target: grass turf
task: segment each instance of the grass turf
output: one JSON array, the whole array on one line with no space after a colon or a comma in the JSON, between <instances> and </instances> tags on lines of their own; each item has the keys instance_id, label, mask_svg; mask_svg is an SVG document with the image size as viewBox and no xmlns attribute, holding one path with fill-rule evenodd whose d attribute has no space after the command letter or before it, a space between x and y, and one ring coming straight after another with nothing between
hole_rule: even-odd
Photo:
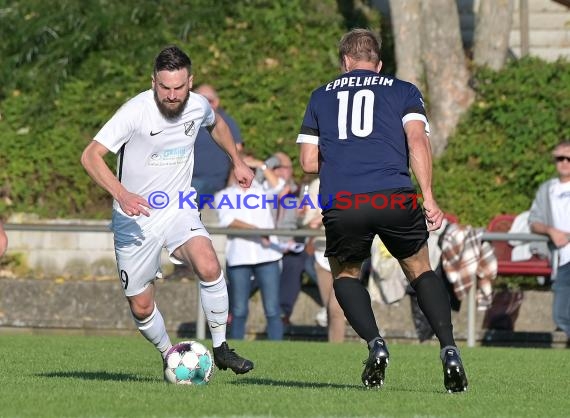
<instances>
[{"instance_id":1,"label":"grass turf","mask_svg":"<svg viewBox=\"0 0 570 418\"><path fill-rule=\"evenodd\" d=\"M570 375L570 351L561 349L462 348L462 353L470 385L467 393L449 395L444 391L442 370L437 346L390 344L391 358L384 389L366 390L360 380L363 360L368 356L364 344L355 343L230 341L239 353L255 361L255 369L247 375L236 376L232 372L215 370L212 380L207 386L177 386L163 383L160 356L142 336L15 335L3 333L0 337L0 417L227 417L248 416L343 417L356 416L395 417L561 417L570 415L569 379Z\"/></svg>"}]
</instances>

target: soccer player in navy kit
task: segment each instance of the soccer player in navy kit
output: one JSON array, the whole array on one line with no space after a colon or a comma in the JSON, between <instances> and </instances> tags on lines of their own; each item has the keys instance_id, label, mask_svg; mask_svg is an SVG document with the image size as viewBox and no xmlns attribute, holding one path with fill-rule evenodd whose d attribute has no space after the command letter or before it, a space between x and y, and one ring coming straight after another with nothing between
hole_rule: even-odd
<instances>
[{"instance_id":1,"label":"soccer player in navy kit","mask_svg":"<svg viewBox=\"0 0 570 418\"><path fill-rule=\"evenodd\" d=\"M300 145L300 159L304 172L320 174L320 194L326 238L326 252L334 278L334 291L347 319L358 335L368 343L369 354L361 377L365 387L380 387L384 384L385 370L389 361L389 351L379 332L367 290L358 279L363 261L369 257L373 238L377 234L390 252L397 259L418 297L418 302L440 342L440 355L444 372L444 384L449 393L467 390L467 379L453 335L450 304L442 279L430 267L427 244L428 231L439 229L444 217L432 194L432 158L428 134L429 127L421 94L413 84L388 76L381 75L380 39L369 30L354 29L344 35L339 44L339 58L343 74L312 92L297 140ZM409 165L417 179L423 199L423 209L419 206L410 174Z\"/></svg>"},{"instance_id":2,"label":"soccer player in navy kit","mask_svg":"<svg viewBox=\"0 0 570 418\"><path fill-rule=\"evenodd\" d=\"M205 97L191 92L193 78L190 58L176 46L164 48L156 57L152 79L152 87L127 101L100 130L83 152L81 162L90 176L114 197L112 221L115 251L121 283L135 322L139 330L160 352L164 360L172 346L162 315L155 302L155 278L160 275L160 256L163 248L167 249L170 256L193 267L200 279L200 298L212 338L214 361L217 367L224 370L229 368L237 374L246 373L255 367L252 362L238 355L226 342L226 325L229 305L226 283L209 235L202 223L196 206L187 204L186 197L193 195L191 184L194 161L194 145L199 127L207 127L214 141L230 156L236 181L244 188L249 187L253 178L253 172L240 158L229 128L222 118L215 113ZM103 158L109 151L119 154L117 175L113 174Z\"/></svg>"}]
</instances>

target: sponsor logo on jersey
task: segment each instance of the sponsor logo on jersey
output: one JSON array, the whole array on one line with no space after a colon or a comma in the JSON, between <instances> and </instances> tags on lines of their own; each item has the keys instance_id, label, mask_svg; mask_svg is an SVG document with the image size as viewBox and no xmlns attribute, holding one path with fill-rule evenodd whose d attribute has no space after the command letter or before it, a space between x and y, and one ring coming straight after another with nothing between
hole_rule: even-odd
<instances>
[{"instance_id":1,"label":"sponsor logo on jersey","mask_svg":"<svg viewBox=\"0 0 570 418\"><path fill-rule=\"evenodd\" d=\"M177 165L185 163L188 159L190 155L190 151L189 147L181 146L182 147L171 148L152 153L149 157L147 165L152 166L164 166Z\"/></svg>"}]
</instances>

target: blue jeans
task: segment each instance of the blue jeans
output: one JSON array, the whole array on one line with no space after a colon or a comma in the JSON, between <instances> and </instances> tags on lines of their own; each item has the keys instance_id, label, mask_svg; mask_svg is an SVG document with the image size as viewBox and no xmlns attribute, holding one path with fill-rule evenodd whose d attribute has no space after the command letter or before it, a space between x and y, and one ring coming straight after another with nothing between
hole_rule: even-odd
<instances>
[{"instance_id":1,"label":"blue jeans","mask_svg":"<svg viewBox=\"0 0 570 418\"><path fill-rule=\"evenodd\" d=\"M279 261L270 262L252 265L246 265L227 267L227 273L229 281L230 303L230 310L232 314L232 321L229 333L231 339L243 339L245 334L245 328L248 315L249 301L251 286L251 277L254 276L261 291L263 306L267 323L267 335L269 340L281 340L283 337L283 325L280 316L279 289L280 285L280 268Z\"/></svg>"},{"instance_id":2,"label":"blue jeans","mask_svg":"<svg viewBox=\"0 0 570 418\"><path fill-rule=\"evenodd\" d=\"M553 308L553 319L556 325L566 333L569 338L570 336L570 263L566 263L558 268L557 273L552 288L554 293Z\"/></svg>"},{"instance_id":3,"label":"blue jeans","mask_svg":"<svg viewBox=\"0 0 570 418\"><path fill-rule=\"evenodd\" d=\"M305 259L305 263L304 270L308 275L313 283L316 284L318 283L316 270L315 267L315 258L314 254L311 255L307 254Z\"/></svg>"},{"instance_id":4,"label":"blue jeans","mask_svg":"<svg viewBox=\"0 0 570 418\"><path fill-rule=\"evenodd\" d=\"M305 260L308 255L304 251L300 253L287 253L283 255L280 283L280 297L281 313L288 317L291 315L295 303L301 290L302 274L305 267Z\"/></svg>"}]
</instances>

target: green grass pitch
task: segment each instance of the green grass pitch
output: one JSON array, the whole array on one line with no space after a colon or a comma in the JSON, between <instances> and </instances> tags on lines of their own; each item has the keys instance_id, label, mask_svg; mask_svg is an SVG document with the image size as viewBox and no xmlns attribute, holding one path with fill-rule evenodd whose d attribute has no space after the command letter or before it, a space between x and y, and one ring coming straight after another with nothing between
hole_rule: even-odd
<instances>
[{"instance_id":1,"label":"green grass pitch","mask_svg":"<svg viewBox=\"0 0 570 418\"><path fill-rule=\"evenodd\" d=\"M4 332L0 334L0 417L240 417L244 416L311 417L570 417L570 349L542 349L461 347L470 385L467 393L449 395L445 392L438 348L432 345L404 344L389 344L391 355L384 388L380 390L366 390L360 380L363 360L367 357L366 345L359 343L236 341L230 342L239 352L255 361L255 369L246 375L236 376L232 372L215 370L211 382L205 386L177 386L163 383L160 354L140 335L118 336L34 335Z\"/></svg>"}]
</instances>

